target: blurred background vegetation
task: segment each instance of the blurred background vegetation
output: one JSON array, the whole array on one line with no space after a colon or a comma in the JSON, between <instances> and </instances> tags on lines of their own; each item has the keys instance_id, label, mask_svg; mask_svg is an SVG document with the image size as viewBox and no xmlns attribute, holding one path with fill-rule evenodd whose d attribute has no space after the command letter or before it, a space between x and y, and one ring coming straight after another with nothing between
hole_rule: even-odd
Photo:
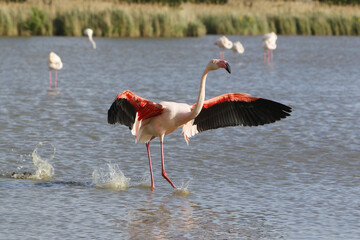
<instances>
[{"instance_id":1,"label":"blurred background vegetation","mask_svg":"<svg viewBox=\"0 0 360 240\"><path fill-rule=\"evenodd\" d=\"M0 0L0 36L27 36L31 35L81 36L83 29L89 27L94 29L94 36L113 37L196 37L208 34L224 34L257 35L272 31L279 34L298 35L360 35L360 0L320 0L316 1L306 0L287 1L279 0L275 1L255 0Z\"/></svg>"}]
</instances>

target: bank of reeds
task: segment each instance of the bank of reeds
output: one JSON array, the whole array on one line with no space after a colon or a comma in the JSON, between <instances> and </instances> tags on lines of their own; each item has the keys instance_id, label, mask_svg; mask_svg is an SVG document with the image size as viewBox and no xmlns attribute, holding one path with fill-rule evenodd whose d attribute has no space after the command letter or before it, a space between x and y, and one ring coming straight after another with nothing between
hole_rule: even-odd
<instances>
[{"instance_id":1,"label":"bank of reeds","mask_svg":"<svg viewBox=\"0 0 360 240\"><path fill-rule=\"evenodd\" d=\"M94 30L95 36L114 37L176 37L199 36L206 34L225 34L256 35L271 31L281 34L302 35L360 35L360 11L344 7L339 12L336 7L322 9L318 6L317 10L305 7L301 9L290 8L279 4L273 11L266 11L266 6L262 9L247 5L242 1L235 1L244 4L239 7L233 2L224 6L216 6L187 4L176 8L158 5L125 5L110 3L101 3L101 7L95 0L88 4L79 4L69 5L65 7L59 7L61 3L57 2L58 5L42 4L2 4L0 10L0 36L56 35L61 36L81 36L84 28L90 27ZM287 1L282 3L286 5Z\"/></svg>"},{"instance_id":2,"label":"bank of reeds","mask_svg":"<svg viewBox=\"0 0 360 240\"><path fill-rule=\"evenodd\" d=\"M114 37L174 37L201 36L206 34L206 28L202 22L196 18L189 18L174 10L163 12L125 11L120 9L105 10L96 12L88 10L73 10L65 12L57 12L54 17L45 11L35 7L26 13L21 13L12 11L7 13L0 10L0 36L7 36L49 35L68 36L81 36L84 28L90 27L95 31L95 36Z\"/></svg>"},{"instance_id":3,"label":"bank of reeds","mask_svg":"<svg viewBox=\"0 0 360 240\"><path fill-rule=\"evenodd\" d=\"M208 34L227 34L250 35L257 35L273 31L279 34L294 35L360 35L360 16L351 16L347 17L343 16L327 16L319 13L315 13L308 16L276 15L272 15L270 14L262 17L247 15L242 16L226 15L204 15L200 17L201 21L205 26ZM218 22L222 22L225 24L218 24Z\"/></svg>"}]
</instances>

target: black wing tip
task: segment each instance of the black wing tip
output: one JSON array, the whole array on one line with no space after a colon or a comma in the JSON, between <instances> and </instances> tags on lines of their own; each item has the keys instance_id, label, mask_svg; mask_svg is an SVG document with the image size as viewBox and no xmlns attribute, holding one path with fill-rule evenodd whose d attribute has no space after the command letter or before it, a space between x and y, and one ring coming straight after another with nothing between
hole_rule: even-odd
<instances>
[{"instance_id":1,"label":"black wing tip","mask_svg":"<svg viewBox=\"0 0 360 240\"><path fill-rule=\"evenodd\" d=\"M136 110L135 109L128 101L127 99L119 98L114 100L108 111L108 123L110 124L114 124L118 123L129 127L130 131L132 128L132 126L135 121Z\"/></svg>"},{"instance_id":2,"label":"black wing tip","mask_svg":"<svg viewBox=\"0 0 360 240\"><path fill-rule=\"evenodd\" d=\"M229 63L227 62L225 63L226 67L226 69L225 67L226 71L228 71L229 74L231 74L231 68Z\"/></svg>"},{"instance_id":3,"label":"black wing tip","mask_svg":"<svg viewBox=\"0 0 360 240\"><path fill-rule=\"evenodd\" d=\"M262 125L275 122L285 118L291 116L292 108L288 106L281 103L266 99L258 99L257 101L261 104L264 111L266 112L268 120L261 124Z\"/></svg>"},{"instance_id":4,"label":"black wing tip","mask_svg":"<svg viewBox=\"0 0 360 240\"><path fill-rule=\"evenodd\" d=\"M117 121L116 106L116 99L112 104L108 111L108 118L107 120L109 124L115 124Z\"/></svg>"}]
</instances>

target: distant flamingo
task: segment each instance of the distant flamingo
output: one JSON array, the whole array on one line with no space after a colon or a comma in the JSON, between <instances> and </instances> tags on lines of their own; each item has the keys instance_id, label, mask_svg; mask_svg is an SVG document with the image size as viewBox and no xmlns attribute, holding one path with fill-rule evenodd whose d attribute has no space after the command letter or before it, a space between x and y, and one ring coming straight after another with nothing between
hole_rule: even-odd
<instances>
[{"instance_id":1,"label":"distant flamingo","mask_svg":"<svg viewBox=\"0 0 360 240\"><path fill-rule=\"evenodd\" d=\"M49 89L53 88L52 87L51 80L51 71L54 70L55 70L55 83L54 87L56 90L57 86L57 71L63 68L63 64L60 57L56 54L54 52L50 52L49 55L48 59L49 73Z\"/></svg>"},{"instance_id":2,"label":"distant flamingo","mask_svg":"<svg viewBox=\"0 0 360 240\"><path fill-rule=\"evenodd\" d=\"M232 47L233 52L236 54L236 53L243 54L244 52L244 48L240 41L238 41L234 43Z\"/></svg>"},{"instance_id":3,"label":"distant flamingo","mask_svg":"<svg viewBox=\"0 0 360 240\"><path fill-rule=\"evenodd\" d=\"M270 32L272 33L265 34L262 39L262 46L266 52L264 54L264 61L266 61L268 62L273 59L273 50L275 50L277 46L276 44L277 36L274 32Z\"/></svg>"},{"instance_id":4,"label":"distant flamingo","mask_svg":"<svg viewBox=\"0 0 360 240\"><path fill-rule=\"evenodd\" d=\"M84 30L84 35L88 37L88 41L90 41L92 43L93 49L96 49L96 44L92 37L93 35L93 30L89 28L88 28Z\"/></svg>"},{"instance_id":5,"label":"distant flamingo","mask_svg":"<svg viewBox=\"0 0 360 240\"><path fill-rule=\"evenodd\" d=\"M291 108L280 103L257 97L253 97L245 93L228 93L205 101L205 85L208 72L222 68L231 73L230 66L226 60L213 59L207 65L201 78L200 89L197 102L193 105L189 105L184 103L166 102L156 103L140 97L128 90L118 94L108 111L108 123L112 124L119 123L128 126L135 138L135 142L142 142L146 143L150 169L151 183L151 188L155 189L149 145L151 140L158 137L160 138L162 169L162 176L176 189L175 185L166 174L165 170L163 144L164 136L169 134L182 126L182 132L187 143L189 138L202 131L223 127L240 125L247 126L256 126L274 122L283 118L290 116Z\"/></svg>"},{"instance_id":6,"label":"distant flamingo","mask_svg":"<svg viewBox=\"0 0 360 240\"><path fill-rule=\"evenodd\" d=\"M214 44L215 45L217 45L220 49L220 58L223 59L224 59L224 51L225 47L227 49L231 49L233 45L233 44L227 37L223 36L222 37L216 40Z\"/></svg>"}]
</instances>

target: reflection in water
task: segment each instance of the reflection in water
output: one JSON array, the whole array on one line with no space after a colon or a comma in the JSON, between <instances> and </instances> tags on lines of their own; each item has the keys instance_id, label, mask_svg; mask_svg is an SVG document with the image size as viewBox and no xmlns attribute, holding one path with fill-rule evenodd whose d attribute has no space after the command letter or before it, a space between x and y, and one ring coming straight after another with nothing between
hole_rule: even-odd
<instances>
[{"instance_id":1,"label":"reflection in water","mask_svg":"<svg viewBox=\"0 0 360 240\"><path fill-rule=\"evenodd\" d=\"M234 225L222 220L224 216L220 217L219 213L210 209L204 209L197 203L191 201L184 197L180 197L172 195L165 197L158 203L154 192L149 192L147 201L140 207L128 211L127 217L127 226L129 239L191 239L195 236L200 239L236 239L242 238L247 239L261 239L265 238L276 239L281 239L281 235L265 224L262 217L255 218L245 214L238 213L231 211L225 211L220 215L227 215L226 219L231 219L234 214L241 217L233 220ZM119 223L118 228L124 227Z\"/></svg>"},{"instance_id":2,"label":"reflection in water","mask_svg":"<svg viewBox=\"0 0 360 240\"><path fill-rule=\"evenodd\" d=\"M194 204L185 198L172 196L164 197L162 201L158 204L153 197L154 192L149 192L148 197L148 201L146 201L145 205L140 208L134 209L129 212L128 229L130 239L170 239L182 238L187 235L190 236L195 233L198 237L205 236L206 232L202 223L194 213ZM175 208L172 204L176 204Z\"/></svg>"}]
</instances>

